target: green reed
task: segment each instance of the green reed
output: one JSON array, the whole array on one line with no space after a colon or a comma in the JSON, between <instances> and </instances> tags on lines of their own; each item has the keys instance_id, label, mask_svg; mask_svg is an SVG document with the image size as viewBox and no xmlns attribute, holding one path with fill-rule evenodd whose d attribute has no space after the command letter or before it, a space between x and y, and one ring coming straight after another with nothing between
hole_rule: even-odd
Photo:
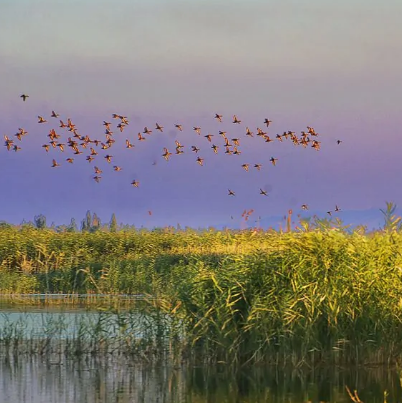
<instances>
[{"instance_id":1,"label":"green reed","mask_svg":"<svg viewBox=\"0 0 402 403\"><path fill-rule=\"evenodd\" d=\"M368 233L362 227L350 232L339 223L322 220L300 222L295 230L285 232L248 230L244 231L176 231L172 230L80 233L57 233L45 230L7 228L0 230L0 292L4 294L39 292L47 293L126 294L145 294L146 316L140 326L146 326L145 337L140 337L129 322L124 325L131 330L124 341L127 351L152 353L158 355L169 346L169 355L178 359L182 354L193 359L229 365L261 362L307 364L325 361L335 364L361 363L376 364L393 364L402 360L402 233L394 224L396 218L391 216L391 223L385 230ZM81 332L86 338L79 337L86 349L99 349L110 342L102 333L104 324L100 322Z\"/></svg>"}]
</instances>

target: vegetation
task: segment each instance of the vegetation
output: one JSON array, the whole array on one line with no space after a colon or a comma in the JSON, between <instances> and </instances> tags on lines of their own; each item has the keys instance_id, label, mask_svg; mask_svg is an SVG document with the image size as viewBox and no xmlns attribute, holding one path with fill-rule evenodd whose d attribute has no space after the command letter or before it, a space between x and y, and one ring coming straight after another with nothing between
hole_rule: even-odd
<instances>
[{"instance_id":1,"label":"vegetation","mask_svg":"<svg viewBox=\"0 0 402 403\"><path fill-rule=\"evenodd\" d=\"M402 238L398 218L392 214L392 204L388 204L385 212L386 224L384 230L368 233L362 227L349 232L341 223L318 219L302 222L288 232L248 230L242 231L181 231L170 228L151 231L143 230L129 230L107 231L58 232L26 226L19 228L3 225L0 230L0 290L3 294L30 293L143 294L145 298L141 311L153 318L152 332L147 333L148 346L176 357L184 355L208 362L241 364L261 362L286 363L313 363L327 361L335 364L356 363L394 363L402 361Z\"/></svg>"}]
</instances>

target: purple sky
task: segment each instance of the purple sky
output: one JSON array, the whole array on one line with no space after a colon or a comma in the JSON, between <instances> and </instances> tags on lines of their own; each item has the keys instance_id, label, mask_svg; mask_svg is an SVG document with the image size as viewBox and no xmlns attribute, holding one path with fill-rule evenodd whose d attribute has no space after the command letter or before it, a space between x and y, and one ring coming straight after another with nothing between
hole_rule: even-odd
<instances>
[{"instance_id":1,"label":"purple sky","mask_svg":"<svg viewBox=\"0 0 402 403\"><path fill-rule=\"evenodd\" d=\"M338 205L344 210L383 208L386 200L401 204L402 196L399 175L402 171L400 119L402 100L402 27L399 20L402 10L402 1L392 0L380 3L373 1L265 1L199 0L105 1L5 0L0 7L0 112L1 134L11 137L23 126L28 132L18 153L0 149L0 219L16 223L40 213L46 214L49 222L68 223L71 217L81 220L89 208L107 222L114 211L119 222L150 226L174 224L201 226L230 222L230 216L240 217L244 209L254 209L256 216L284 215L290 207L297 213L304 202L314 211L326 211ZM64 121L70 116L81 134L104 140L103 120L111 120L111 113L126 115L131 122L122 134L115 129L116 144L109 150L123 170L117 173L100 157L90 165L81 154L71 166L64 161L72 153L53 150L48 154L41 148L51 127L67 139L67 132L58 128L58 120L49 117L52 110L56 110ZM320 133L321 151L294 146L289 142L264 143L262 138L245 138L246 125L255 132L267 116L273 121L268 131L271 136L290 130L300 133L308 124ZM241 138L241 156L225 156L219 130L228 131L228 138ZM184 155L174 155L168 163L161 156L164 146L174 153L174 139L185 145ZM212 133L221 150L215 156L203 134ZM206 166L200 167L195 161L196 155L190 151L190 145L198 145ZM241 163L263 163L261 171L244 172ZM139 143L136 138L146 125L154 130L145 142ZM104 170L99 185L92 180L94 164ZM44 115L50 123L42 125L36 124L38 115ZM220 124L212 118L216 112L223 113L224 122ZM194 125L203 127L200 139L191 129ZM231 124L233 113L243 121L241 125ZM125 138L136 144L134 149L125 149ZM177 122L183 123L184 131L178 134L174 127ZM156 121L165 127L164 133L155 132ZM50 168L53 157L62 165L58 169ZM279 159L276 168L268 162L271 155ZM138 190L129 184L134 179L141 181ZM25 103L19 97L23 92L31 95ZM259 188L268 190L269 197L259 195ZM227 196L228 187L236 191L236 197Z\"/></svg>"}]
</instances>

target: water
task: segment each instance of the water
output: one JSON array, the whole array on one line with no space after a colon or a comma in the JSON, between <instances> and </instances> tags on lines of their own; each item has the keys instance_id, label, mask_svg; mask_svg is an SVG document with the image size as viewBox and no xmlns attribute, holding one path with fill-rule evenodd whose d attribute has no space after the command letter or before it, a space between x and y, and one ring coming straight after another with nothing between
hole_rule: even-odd
<instances>
[{"instance_id":1,"label":"water","mask_svg":"<svg viewBox=\"0 0 402 403\"><path fill-rule=\"evenodd\" d=\"M150 363L135 363L126 357L105 356L99 357L70 358L62 354L35 356L29 354L13 355L5 355L0 352L0 402L26 402L35 403L58 402L68 403L151 402L188 403L214 402L231 403L274 402L281 403L332 402L352 402L345 391L345 385L358 390L361 400L366 403L384 403L384 390L388 391L387 403L402 402L401 373L394 369L381 368L293 368L279 369L272 367L253 367L233 374L225 367L208 366L196 367L183 363L172 366L167 364L154 366ZM97 313L78 308L37 308L24 312L14 309L3 309L0 318L0 331L5 325L4 321L25 323L26 336L40 337L44 322L63 320L66 325L67 332L74 333L77 321L87 318L93 320L97 318Z\"/></svg>"}]
</instances>

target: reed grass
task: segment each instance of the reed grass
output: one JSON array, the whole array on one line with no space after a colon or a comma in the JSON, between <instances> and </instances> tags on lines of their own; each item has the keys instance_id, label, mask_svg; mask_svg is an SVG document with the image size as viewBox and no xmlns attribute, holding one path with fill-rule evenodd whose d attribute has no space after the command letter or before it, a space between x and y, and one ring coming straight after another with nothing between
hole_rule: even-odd
<instances>
[{"instance_id":1,"label":"reed grass","mask_svg":"<svg viewBox=\"0 0 402 403\"><path fill-rule=\"evenodd\" d=\"M401 363L402 354L402 234L393 217L391 221L384 230L367 233L363 227L350 231L339 222L317 221L302 221L297 227L286 232L249 230L241 231L133 231L82 233L57 233L47 230L5 228L0 230L0 292L4 294L27 293L86 293L145 295L147 317L153 317L145 348L138 349L138 338L127 339L127 347L137 351L166 351L155 346L170 345L169 354L190 356L202 361L225 365L232 365L263 362L313 365L322 361L338 364L362 363L375 365ZM97 348L107 342L95 331L85 343Z\"/></svg>"}]
</instances>

